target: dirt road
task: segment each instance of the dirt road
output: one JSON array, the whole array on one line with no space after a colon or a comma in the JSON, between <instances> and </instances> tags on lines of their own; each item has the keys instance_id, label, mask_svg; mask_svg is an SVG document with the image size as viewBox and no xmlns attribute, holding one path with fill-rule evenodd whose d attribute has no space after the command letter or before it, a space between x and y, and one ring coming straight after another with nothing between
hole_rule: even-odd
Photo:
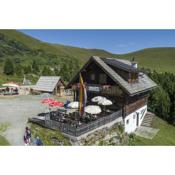
<instances>
[{"instance_id":1,"label":"dirt road","mask_svg":"<svg viewBox=\"0 0 175 175\"><path fill-rule=\"evenodd\" d=\"M40 96L33 96L30 95L26 96L6 97L0 97L0 123L8 123L9 125L7 129L3 134L7 139L10 143L12 145L24 145L23 140L23 136L24 132L27 122L28 118L31 117L35 116L39 113L44 111L46 108L46 106L41 104L41 101L42 97Z\"/></svg>"}]
</instances>

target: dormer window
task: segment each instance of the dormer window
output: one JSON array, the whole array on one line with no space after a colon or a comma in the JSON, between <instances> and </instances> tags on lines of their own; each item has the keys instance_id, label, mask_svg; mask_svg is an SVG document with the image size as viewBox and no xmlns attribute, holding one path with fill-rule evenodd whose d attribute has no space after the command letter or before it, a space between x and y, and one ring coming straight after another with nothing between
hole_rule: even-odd
<instances>
[{"instance_id":1,"label":"dormer window","mask_svg":"<svg viewBox=\"0 0 175 175\"><path fill-rule=\"evenodd\" d=\"M95 79L95 74L93 73L91 74L90 75L90 80L94 81Z\"/></svg>"}]
</instances>

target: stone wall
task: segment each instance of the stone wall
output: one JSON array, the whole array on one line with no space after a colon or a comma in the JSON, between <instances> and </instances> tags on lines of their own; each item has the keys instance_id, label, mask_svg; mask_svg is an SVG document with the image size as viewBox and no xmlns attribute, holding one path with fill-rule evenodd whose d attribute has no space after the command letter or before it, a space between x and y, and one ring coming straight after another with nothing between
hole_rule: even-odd
<instances>
[{"instance_id":1,"label":"stone wall","mask_svg":"<svg viewBox=\"0 0 175 175\"><path fill-rule=\"evenodd\" d=\"M119 123L112 125L110 128L106 127L93 132L86 136L88 137L83 138L78 141L74 142L72 142L72 145L88 146L99 145L99 146L106 145L124 145L128 143L128 138L127 134L124 133L124 128L122 124L120 123Z\"/></svg>"}]
</instances>

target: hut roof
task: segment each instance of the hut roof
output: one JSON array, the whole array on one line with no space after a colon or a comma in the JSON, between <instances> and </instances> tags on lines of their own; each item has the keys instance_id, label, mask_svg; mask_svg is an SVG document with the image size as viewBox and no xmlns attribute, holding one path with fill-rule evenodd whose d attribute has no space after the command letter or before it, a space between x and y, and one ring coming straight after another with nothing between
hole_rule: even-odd
<instances>
[{"instance_id":1,"label":"hut roof","mask_svg":"<svg viewBox=\"0 0 175 175\"><path fill-rule=\"evenodd\" d=\"M33 89L35 90L49 92L53 92L58 83L61 79L61 77L59 76L41 76Z\"/></svg>"},{"instance_id":2,"label":"hut roof","mask_svg":"<svg viewBox=\"0 0 175 175\"><path fill-rule=\"evenodd\" d=\"M131 61L126 60L122 59L107 58L101 58L107 65L117 67L117 68L131 72L138 72L138 69L135 69L132 65Z\"/></svg>"},{"instance_id":3,"label":"hut roof","mask_svg":"<svg viewBox=\"0 0 175 175\"><path fill-rule=\"evenodd\" d=\"M133 69L130 62L126 60L117 59L113 58L102 58L95 56L94 56L90 58L90 59L83 67L80 71L72 80L68 85L67 87L69 88L71 84L75 81L81 71L82 71L88 66L90 62L95 61L103 71L113 79L116 83L117 84L119 84L121 88L125 90L131 96L142 92L147 91L157 86L157 84L153 81L145 74L139 71L138 69L134 70ZM137 71L139 76L138 77L138 82L134 83L130 83L123 79L111 66L119 67L122 69L128 69L132 71Z\"/></svg>"}]
</instances>

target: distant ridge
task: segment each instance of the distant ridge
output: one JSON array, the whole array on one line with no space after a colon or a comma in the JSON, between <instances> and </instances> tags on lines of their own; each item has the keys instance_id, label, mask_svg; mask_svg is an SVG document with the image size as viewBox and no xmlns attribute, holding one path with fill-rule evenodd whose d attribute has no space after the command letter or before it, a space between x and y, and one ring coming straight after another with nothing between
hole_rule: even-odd
<instances>
[{"instance_id":1,"label":"distant ridge","mask_svg":"<svg viewBox=\"0 0 175 175\"><path fill-rule=\"evenodd\" d=\"M170 72L175 73L175 47L159 47L157 48L148 48L144 49L134 52L126 54L118 55L120 58L131 59L133 56L137 62L138 60L138 65L142 67L151 68L149 69L155 70L159 72Z\"/></svg>"},{"instance_id":2,"label":"distant ridge","mask_svg":"<svg viewBox=\"0 0 175 175\"><path fill-rule=\"evenodd\" d=\"M47 64L48 60L49 59L54 57L55 59L70 58L74 59L75 58L79 60L82 65L93 55L102 57L106 57L121 58L130 60L133 56L137 62L139 67L143 67L160 72L170 72L175 73L175 47L168 47L150 48L144 49L130 53L124 54L114 54L104 50L100 49L89 49L63 45L59 44L54 44L43 42L39 40L29 36L21 32L14 30L0 30L0 33L9 39L14 40L20 42L18 48L14 48L13 42L11 46L9 43L2 42L0 37L0 59L2 60L8 58L8 57L13 58L21 58L25 64L29 63L31 59L35 59L40 60L40 63ZM0 62L0 69L2 65Z\"/></svg>"}]
</instances>

